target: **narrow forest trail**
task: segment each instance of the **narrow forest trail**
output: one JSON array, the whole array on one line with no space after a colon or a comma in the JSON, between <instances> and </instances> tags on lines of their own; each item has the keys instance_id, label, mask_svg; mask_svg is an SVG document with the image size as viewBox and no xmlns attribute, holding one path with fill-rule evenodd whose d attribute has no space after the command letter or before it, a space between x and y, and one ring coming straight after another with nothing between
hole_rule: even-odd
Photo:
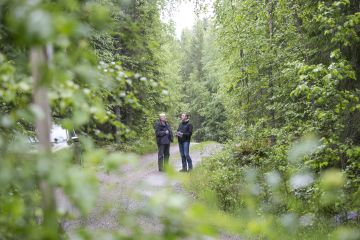
<instances>
[{"instance_id":1,"label":"narrow forest trail","mask_svg":"<svg viewBox=\"0 0 360 240\"><path fill-rule=\"evenodd\" d=\"M117 230L121 227L121 223L123 216L137 216L135 221L138 226L146 232L161 233L162 227L158 220L143 214L138 214L145 206L149 199L161 191L168 190L179 193L185 193L180 182L169 178L165 173L157 171L157 153L142 155L136 165L127 165L122 167L120 171L108 174L102 171L97 172L97 177L100 183L100 191L97 206L86 219L82 219L67 221L63 226L65 230L70 234L78 228L83 227L92 230L106 231ZM222 145L215 143L210 143L200 149L195 147L196 145L192 143L190 153L195 167L204 157L208 157L221 149ZM181 161L177 144L172 144L170 151L170 164L176 171L181 169ZM188 174L186 173L177 173L180 174Z\"/></svg>"}]
</instances>

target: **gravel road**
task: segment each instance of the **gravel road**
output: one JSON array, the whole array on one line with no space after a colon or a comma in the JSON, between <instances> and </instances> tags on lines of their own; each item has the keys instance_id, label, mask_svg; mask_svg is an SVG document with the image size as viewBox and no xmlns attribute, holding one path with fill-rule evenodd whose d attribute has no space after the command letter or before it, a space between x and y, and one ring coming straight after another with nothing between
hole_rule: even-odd
<instances>
[{"instance_id":1,"label":"gravel road","mask_svg":"<svg viewBox=\"0 0 360 240\"><path fill-rule=\"evenodd\" d=\"M183 192L181 185L177 180L170 180L166 174L157 170L157 153L142 155L136 164L124 166L117 172L107 174L107 173L100 171L96 174L100 184L100 191L97 206L86 219L80 219L68 221L63 224L64 230L69 233L70 237L77 228L82 227L91 230L109 231L121 229L121 217L130 213L134 214L143 208L148 199L164 189L172 189L178 192ZM202 158L209 156L218 151L223 147L219 144L214 143L206 145L202 150L189 150L195 168ZM152 217L147 217L143 215L139 215L136 219L137 224L145 231L154 232L161 232L161 225L158 221ZM170 163L175 170L181 169L181 160L179 154L178 146L174 144L170 149ZM71 211L77 211L71 208L70 204L59 194L59 202L62 208L67 208ZM237 239L233 238L223 237L223 239ZM192 146L196 146L195 142Z\"/></svg>"}]
</instances>

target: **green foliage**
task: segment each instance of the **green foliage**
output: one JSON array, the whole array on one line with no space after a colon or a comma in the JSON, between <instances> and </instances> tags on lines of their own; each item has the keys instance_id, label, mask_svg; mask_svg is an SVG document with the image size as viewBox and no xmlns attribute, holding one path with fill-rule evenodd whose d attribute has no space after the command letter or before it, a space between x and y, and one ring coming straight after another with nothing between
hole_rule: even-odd
<instances>
[{"instance_id":1,"label":"green foliage","mask_svg":"<svg viewBox=\"0 0 360 240\"><path fill-rule=\"evenodd\" d=\"M162 233L146 235L137 224L131 224L131 216L124 217L124 231L92 234L90 230L79 229L75 235L81 239L123 238L132 239L150 238L163 239L214 237L221 231L228 231L242 236L271 239L301 238L310 239L359 239L358 223L347 219L349 214L359 213L360 186L359 176L360 142L359 27L360 17L358 0L309 1L305 0L273 0L249 1L218 0L214 2L214 18L210 20L198 20L192 31L184 31L180 41L175 39L173 25L160 22L160 10L168 1L129 1L111 0L93 1L5 0L0 3L0 236L5 239L61 239L65 236L59 229L59 223L74 215L56 206L54 190L60 190L84 218L96 205L98 185L94 172L101 167L108 173L118 170L119 166L136 161L136 156L122 153L116 150L134 151L142 153L155 149L153 126L160 112L167 112L171 125L175 128L177 115L184 111L189 113L195 129L194 140L228 141L223 151L201 163L189 176L188 188L203 202L192 204L183 196L171 195L167 191L152 198L145 207L145 213L158 218L163 228ZM81 131L82 166L73 165L74 153L70 149L54 153L46 153L29 144L28 137L35 135L35 123L44 118L45 114L38 106L33 104L35 79L48 94L51 114L64 128ZM33 52L43 53L45 62L34 63ZM217 207L231 213L233 217L217 211Z\"/></svg>"},{"instance_id":2,"label":"green foliage","mask_svg":"<svg viewBox=\"0 0 360 240\"><path fill-rule=\"evenodd\" d=\"M165 72L160 61L160 41L169 41L161 38L163 31L156 2L136 5L134 11L140 10L134 28L129 28L135 35L128 34L127 42L116 42L117 33L110 34L109 30L125 26L127 21L119 17L119 8L108 10L113 6L118 6L115 2L108 1L1 1L0 6L0 87L0 155L1 183L0 202L0 236L5 239L59 239L64 237L64 233L60 231L60 222L67 220L74 215L55 205L55 189L60 191L82 217L88 215L96 205L98 183L94 173L100 165L108 172L118 169L121 164L136 161L133 156L117 153L108 154L106 150L94 147L93 141L85 135L94 136L100 142L104 138L115 139L120 142L127 138L135 138L134 134L145 134L144 129L138 129L143 124L149 125L145 138L153 134L152 125L147 118L155 114L159 103L169 104L161 98L166 96L161 71ZM57 122L68 129L79 129L82 149L82 166L73 165L73 152L69 150L45 154L29 143L28 136L34 136L35 121L44 118L44 113L32 103L35 77L39 79L39 85L48 91L49 103L44 100L44 104L50 104L52 117L57 117ZM34 49L45 52L45 47L48 54L47 64L36 65L29 56ZM123 49L130 48L132 40L131 36L136 36L142 44L127 55L116 51L119 43ZM142 38L144 28L148 31L145 38ZM149 37L154 38L151 42L143 41ZM165 60L170 55L166 55L161 60Z\"/></svg>"},{"instance_id":3,"label":"green foliage","mask_svg":"<svg viewBox=\"0 0 360 240\"><path fill-rule=\"evenodd\" d=\"M183 32L181 40L181 47L182 53L180 73L181 81L179 84L181 96L180 100L182 104L179 107L181 112L186 112L191 116L191 120L195 130L194 135L195 141L208 140L223 141L227 139L225 122L226 118L224 114L224 107L220 97L217 93L219 81L222 73L222 65L218 58L220 57L218 51L216 51L214 36L212 32L207 30L210 26L207 20L198 20L192 32L188 31Z\"/></svg>"},{"instance_id":4,"label":"green foliage","mask_svg":"<svg viewBox=\"0 0 360 240\"><path fill-rule=\"evenodd\" d=\"M215 18L207 30L209 37L205 42L210 46L212 51L206 50L206 62L210 67L205 75L217 87L212 88L211 97L200 95L194 97L196 110L203 111L202 101L209 101L213 112L218 101L223 107L216 108L224 115L224 133L229 140L224 151L202 163L193 173L190 189L201 199L208 202L215 198L215 202L218 207L256 224L249 226L251 236L279 239L292 237L350 239L359 236L354 223L347 223L345 215L358 211L358 184L359 162L356 158L360 136L358 120L359 116L359 30L356 26L360 10L357 1L225 1L214 2ZM214 113L210 119L203 119L203 128L219 115ZM186 65L185 71L196 72L190 65ZM220 132L214 131L218 137Z\"/></svg>"},{"instance_id":5,"label":"green foliage","mask_svg":"<svg viewBox=\"0 0 360 240\"><path fill-rule=\"evenodd\" d=\"M286 168L274 169L275 162L268 162L269 155L274 154L274 150L268 148L264 154L259 154L260 149L264 151L264 148L259 148L250 143L243 142L241 146L237 144L228 146L221 152L205 160L192 173L186 187L196 195L200 200L232 213L247 222L248 229L239 231L244 235L248 234L255 237L263 237L271 239L285 238L290 236L297 239L306 236L306 239L326 239L330 236L336 239L343 239L338 235L344 228L348 235L358 237L359 232L353 224L340 223L341 215L354 207L351 201L356 199L357 195L349 192L346 186L346 173L332 168L319 174L303 166L302 160L319 150L317 146L316 139L308 138L297 144L289 150L288 159L286 156Z\"/></svg>"}]
</instances>

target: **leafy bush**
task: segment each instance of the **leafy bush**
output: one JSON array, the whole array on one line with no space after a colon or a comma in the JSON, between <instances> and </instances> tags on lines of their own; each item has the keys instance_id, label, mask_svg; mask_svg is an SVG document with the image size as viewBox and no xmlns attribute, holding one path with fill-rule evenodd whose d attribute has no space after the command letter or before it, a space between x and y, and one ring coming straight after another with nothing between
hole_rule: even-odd
<instances>
[{"instance_id":1,"label":"leafy bush","mask_svg":"<svg viewBox=\"0 0 360 240\"><path fill-rule=\"evenodd\" d=\"M308 167L303 163L317 157L322 150L317 138L309 137L288 147L284 155L284 147L278 145L271 148L266 147L256 149L257 144L246 142L226 146L223 151L203 161L198 168L194 170L190 177L191 179L186 186L191 191L200 199L210 205L214 205L223 210L250 221L261 221L261 219L273 219L275 227L281 234L290 234L297 237L306 236L320 236L330 230L334 236L343 230L352 236L359 236L354 227L358 217L358 189L348 190L348 177L347 172L331 168L320 171ZM272 238L272 233L263 228L251 235L258 236L266 236ZM352 219L348 219L348 214Z\"/></svg>"}]
</instances>

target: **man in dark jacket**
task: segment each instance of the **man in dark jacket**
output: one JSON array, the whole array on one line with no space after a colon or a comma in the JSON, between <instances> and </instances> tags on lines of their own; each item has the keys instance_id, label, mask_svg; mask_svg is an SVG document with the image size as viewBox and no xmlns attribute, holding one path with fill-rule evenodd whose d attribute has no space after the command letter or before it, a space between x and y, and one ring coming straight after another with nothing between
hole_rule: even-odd
<instances>
[{"instance_id":1,"label":"man in dark jacket","mask_svg":"<svg viewBox=\"0 0 360 240\"><path fill-rule=\"evenodd\" d=\"M177 134L179 144L179 148L182 160L182 167L181 172L191 171L193 167L192 162L192 160L189 154L190 141L191 139L193 128L192 124L189 123L189 118L188 114L184 113L181 116L181 122L177 130L176 136Z\"/></svg>"},{"instance_id":2,"label":"man in dark jacket","mask_svg":"<svg viewBox=\"0 0 360 240\"><path fill-rule=\"evenodd\" d=\"M173 133L171 128L169 124L167 123L166 116L163 112L159 116L159 121L156 122L155 127L155 132L157 141L158 151L158 165L159 171L164 171L164 166L168 164L168 162L170 154L169 149L170 151L170 144L173 140Z\"/></svg>"}]
</instances>

